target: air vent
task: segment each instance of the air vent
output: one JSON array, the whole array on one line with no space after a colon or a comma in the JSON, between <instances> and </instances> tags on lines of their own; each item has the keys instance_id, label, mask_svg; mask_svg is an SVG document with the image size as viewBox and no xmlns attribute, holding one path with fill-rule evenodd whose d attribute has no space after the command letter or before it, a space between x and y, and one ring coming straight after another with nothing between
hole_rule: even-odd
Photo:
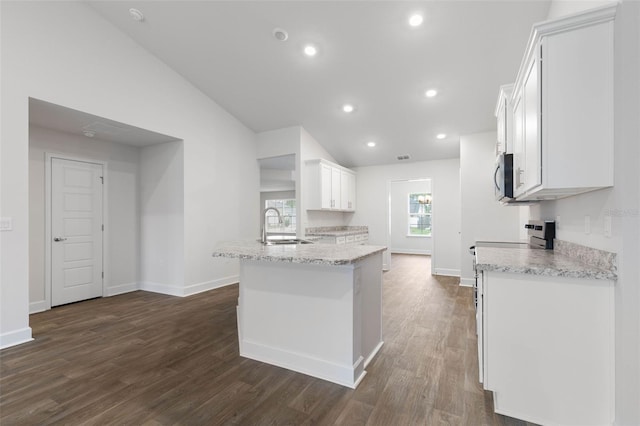
<instances>
[{"instance_id":1,"label":"air vent","mask_svg":"<svg viewBox=\"0 0 640 426\"><path fill-rule=\"evenodd\" d=\"M408 155L399 155L398 157L397 155L397 160L400 160L401 161L410 159L410 156Z\"/></svg>"},{"instance_id":2,"label":"air vent","mask_svg":"<svg viewBox=\"0 0 640 426\"><path fill-rule=\"evenodd\" d=\"M96 134L104 134L116 136L129 132L131 129L118 126L102 122L94 122L93 124L87 125L82 128L83 131L90 131Z\"/></svg>"}]
</instances>

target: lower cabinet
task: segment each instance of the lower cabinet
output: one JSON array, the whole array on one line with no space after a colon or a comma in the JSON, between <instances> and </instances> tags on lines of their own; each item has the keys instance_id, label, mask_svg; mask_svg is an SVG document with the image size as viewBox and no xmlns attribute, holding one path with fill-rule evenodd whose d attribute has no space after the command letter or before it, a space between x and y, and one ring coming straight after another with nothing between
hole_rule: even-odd
<instances>
[{"instance_id":1,"label":"lower cabinet","mask_svg":"<svg viewBox=\"0 0 640 426\"><path fill-rule=\"evenodd\" d=\"M493 391L495 412L539 424L580 425L598 425L613 424L614 415L614 282L610 281L482 271L480 310L478 314L480 377L485 389Z\"/></svg>"}]
</instances>

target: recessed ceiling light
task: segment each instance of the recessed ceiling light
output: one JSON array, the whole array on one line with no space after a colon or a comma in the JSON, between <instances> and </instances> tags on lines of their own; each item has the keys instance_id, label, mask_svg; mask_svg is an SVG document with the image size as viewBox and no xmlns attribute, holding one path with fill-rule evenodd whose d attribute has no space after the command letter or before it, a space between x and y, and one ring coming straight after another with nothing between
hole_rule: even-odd
<instances>
[{"instance_id":1,"label":"recessed ceiling light","mask_svg":"<svg viewBox=\"0 0 640 426\"><path fill-rule=\"evenodd\" d=\"M304 47L304 52L307 56L312 57L316 55L317 53L317 49L315 46L311 45L308 45Z\"/></svg>"},{"instance_id":2,"label":"recessed ceiling light","mask_svg":"<svg viewBox=\"0 0 640 426\"><path fill-rule=\"evenodd\" d=\"M438 93L437 90L433 89L430 89L425 92L425 96L431 98L431 97L435 97L437 94Z\"/></svg>"},{"instance_id":3,"label":"recessed ceiling light","mask_svg":"<svg viewBox=\"0 0 640 426\"><path fill-rule=\"evenodd\" d=\"M376 143L373 141L369 141L368 143L367 141L367 146L371 148L376 146Z\"/></svg>"},{"instance_id":4,"label":"recessed ceiling light","mask_svg":"<svg viewBox=\"0 0 640 426\"><path fill-rule=\"evenodd\" d=\"M423 16L419 14L416 13L416 14L411 15L409 19L409 25L413 27L417 27L421 25L423 22Z\"/></svg>"},{"instance_id":5,"label":"recessed ceiling light","mask_svg":"<svg viewBox=\"0 0 640 426\"><path fill-rule=\"evenodd\" d=\"M288 38L288 34L286 30L279 28L275 28L273 31L273 35L276 40L281 41L286 41Z\"/></svg>"},{"instance_id":6,"label":"recessed ceiling light","mask_svg":"<svg viewBox=\"0 0 640 426\"><path fill-rule=\"evenodd\" d=\"M129 9L129 11L132 18L136 21L140 22L144 20L144 16L140 10L133 8Z\"/></svg>"},{"instance_id":7,"label":"recessed ceiling light","mask_svg":"<svg viewBox=\"0 0 640 426\"><path fill-rule=\"evenodd\" d=\"M350 113L354 111L355 107L353 105L349 104L344 104L342 108L345 113Z\"/></svg>"},{"instance_id":8,"label":"recessed ceiling light","mask_svg":"<svg viewBox=\"0 0 640 426\"><path fill-rule=\"evenodd\" d=\"M447 135L443 133L440 133L436 135L436 138L439 139L445 139Z\"/></svg>"}]
</instances>

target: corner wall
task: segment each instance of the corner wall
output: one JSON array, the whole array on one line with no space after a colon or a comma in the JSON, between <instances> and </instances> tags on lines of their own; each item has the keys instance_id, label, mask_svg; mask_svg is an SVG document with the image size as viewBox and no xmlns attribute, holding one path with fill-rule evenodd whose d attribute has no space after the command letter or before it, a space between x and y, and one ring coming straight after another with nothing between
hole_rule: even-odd
<instances>
[{"instance_id":1,"label":"corner wall","mask_svg":"<svg viewBox=\"0 0 640 426\"><path fill-rule=\"evenodd\" d=\"M493 175L495 170L495 145L497 136L495 132L481 133L461 136L460 143L461 189L461 250L460 254L462 271L461 278L461 285L473 285L474 275L469 247L475 245L475 241L520 241L520 230L525 226L520 218L522 210L527 208L512 206L502 206L499 202L495 201Z\"/></svg>"}]
</instances>

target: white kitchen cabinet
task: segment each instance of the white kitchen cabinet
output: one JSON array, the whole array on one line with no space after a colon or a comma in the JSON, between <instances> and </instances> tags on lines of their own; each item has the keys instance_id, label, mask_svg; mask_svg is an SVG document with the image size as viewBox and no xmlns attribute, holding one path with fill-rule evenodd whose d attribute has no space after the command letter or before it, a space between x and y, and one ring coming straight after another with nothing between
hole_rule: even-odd
<instances>
[{"instance_id":1,"label":"white kitchen cabinet","mask_svg":"<svg viewBox=\"0 0 640 426\"><path fill-rule=\"evenodd\" d=\"M613 29L616 3L566 17L535 25L515 84L512 98L513 114L514 191L517 200L529 201L559 198L613 186Z\"/></svg>"},{"instance_id":2,"label":"white kitchen cabinet","mask_svg":"<svg viewBox=\"0 0 640 426\"><path fill-rule=\"evenodd\" d=\"M349 211L355 211L355 175L353 172L342 169L340 178L341 188L341 206L342 210Z\"/></svg>"},{"instance_id":3,"label":"white kitchen cabinet","mask_svg":"<svg viewBox=\"0 0 640 426\"><path fill-rule=\"evenodd\" d=\"M479 345L480 374L485 389L493 391L495 412L540 424L562 424L597 425L612 424L614 415L614 281L546 276L490 271L482 271L480 324L483 330Z\"/></svg>"},{"instance_id":4,"label":"white kitchen cabinet","mask_svg":"<svg viewBox=\"0 0 640 426\"><path fill-rule=\"evenodd\" d=\"M513 85L503 85L500 88L495 114L497 122L497 138L495 150L496 156L503 153L511 153L513 148L511 145L512 143L512 119L513 115L511 101L513 89Z\"/></svg>"},{"instance_id":5,"label":"white kitchen cabinet","mask_svg":"<svg viewBox=\"0 0 640 426\"><path fill-rule=\"evenodd\" d=\"M355 211L355 173L350 170L336 164L323 159L305 161L306 173L306 183L305 188L307 205L306 206L307 210Z\"/></svg>"}]
</instances>

